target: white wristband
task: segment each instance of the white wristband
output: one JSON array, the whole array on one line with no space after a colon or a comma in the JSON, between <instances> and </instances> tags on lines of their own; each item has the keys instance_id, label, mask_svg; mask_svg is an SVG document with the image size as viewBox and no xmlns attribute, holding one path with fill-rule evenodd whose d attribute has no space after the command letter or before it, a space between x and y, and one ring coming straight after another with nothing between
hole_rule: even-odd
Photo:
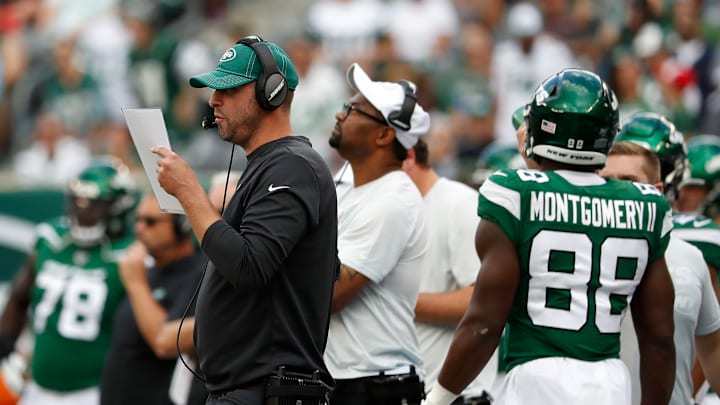
<instances>
[{"instance_id":1,"label":"white wristband","mask_svg":"<svg viewBox=\"0 0 720 405\"><path fill-rule=\"evenodd\" d=\"M436 381L430 391L423 405L449 405L456 399L458 395L451 392L440 384L438 381Z\"/></svg>"}]
</instances>

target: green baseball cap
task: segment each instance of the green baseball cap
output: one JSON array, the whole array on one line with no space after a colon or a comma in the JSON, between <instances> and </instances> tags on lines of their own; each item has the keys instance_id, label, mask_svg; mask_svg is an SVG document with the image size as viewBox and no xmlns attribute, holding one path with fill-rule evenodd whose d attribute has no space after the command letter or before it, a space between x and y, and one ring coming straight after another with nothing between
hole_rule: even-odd
<instances>
[{"instance_id":1,"label":"green baseball cap","mask_svg":"<svg viewBox=\"0 0 720 405\"><path fill-rule=\"evenodd\" d=\"M215 70L191 77L189 81L191 86L196 88L207 87L214 89L228 89L244 85L258 79L262 72L262 65L254 50L249 46L242 44L235 44L222 55ZM287 53L279 46L270 42L265 42L275 58L278 68L286 77L289 90L295 90L298 83L298 75L294 65Z\"/></svg>"}]
</instances>

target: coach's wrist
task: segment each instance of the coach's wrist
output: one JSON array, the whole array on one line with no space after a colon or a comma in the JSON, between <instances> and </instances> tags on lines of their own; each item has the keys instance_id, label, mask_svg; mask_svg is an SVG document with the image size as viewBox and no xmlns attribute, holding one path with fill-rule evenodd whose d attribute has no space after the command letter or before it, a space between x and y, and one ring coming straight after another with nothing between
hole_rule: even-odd
<instances>
[{"instance_id":1,"label":"coach's wrist","mask_svg":"<svg viewBox=\"0 0 720 405\"><path fill-rule=\"evenodd\" d=\"M426 399L423 405L449 405L456 399L458 395L451 392L443 386L437 381L436 381L428 394Z\"/></svg>"}]
</instances>

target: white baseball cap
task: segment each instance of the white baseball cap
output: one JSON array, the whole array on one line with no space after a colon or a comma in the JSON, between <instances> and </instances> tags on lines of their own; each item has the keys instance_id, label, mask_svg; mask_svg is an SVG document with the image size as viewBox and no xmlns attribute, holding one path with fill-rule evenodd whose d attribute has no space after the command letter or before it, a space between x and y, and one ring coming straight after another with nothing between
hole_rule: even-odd
<instances>
[{"instance_id":1,"label":"white baseball cap","mask_svg":"<svg viewBox=\"0 0 720 405\"><path fill-rule=\"evenodd\" d=\"M398 121L396 116L401 110L405 101L405 91L401 83L381 82L372 81L369 77L357 63L353 63L348 69L346 77L349 84L353 90L362 94L383 116L388 125L395 130L396 138L407 149L413 148L419 137L426 135L429 131L430 123L430 116L419 104L415 103L409 122L409 127L403 123ZM414 92L415 85L408 82Z\"/></svg>"},{"instance_id":2,"label":"white baseball cap","mask_svg":"<svg viewBox=\"0 0 720 405\"><path fill-rule=\"evenodd\" d=\"M510 8L507 17L507 29L510 35L517 38L524 37L531 37L539 33L543 28L543 17L540 11L535 5L528 3L517 3Z\"/></svg>"},{"instance_id":3,"label":"white baseball cap","mask_svg":"<svg viewBox=\"0 0 720 405\"><path fill-rule=\"evenodd\" d=\"M659 24L653 22L649 22L642 25L635 36L632 40L632 46L635 54L641 58L648 58L658 53L662 48L664 39L662 29Z\"/></svg>"}]
</instances>

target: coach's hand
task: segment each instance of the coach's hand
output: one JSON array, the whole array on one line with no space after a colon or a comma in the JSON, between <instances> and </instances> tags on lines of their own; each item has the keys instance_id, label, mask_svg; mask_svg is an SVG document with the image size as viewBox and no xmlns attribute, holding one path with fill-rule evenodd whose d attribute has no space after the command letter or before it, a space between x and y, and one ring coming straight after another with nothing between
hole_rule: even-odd
<instances>
[{"instance_id":1,"label":"coach's hand","mask_svg":"<svg viewBox=\"0 0 720 405\"><path fill-rule=\"evenodd\" d=\"M181 200L183 199L183 195L191 194L203 190L197 179L195 174L188 164L174 152L165 147L156 147L151 148L151 152L158 155L157 166L158 182L165 191Z\"/></svg>"}]
</instances>

